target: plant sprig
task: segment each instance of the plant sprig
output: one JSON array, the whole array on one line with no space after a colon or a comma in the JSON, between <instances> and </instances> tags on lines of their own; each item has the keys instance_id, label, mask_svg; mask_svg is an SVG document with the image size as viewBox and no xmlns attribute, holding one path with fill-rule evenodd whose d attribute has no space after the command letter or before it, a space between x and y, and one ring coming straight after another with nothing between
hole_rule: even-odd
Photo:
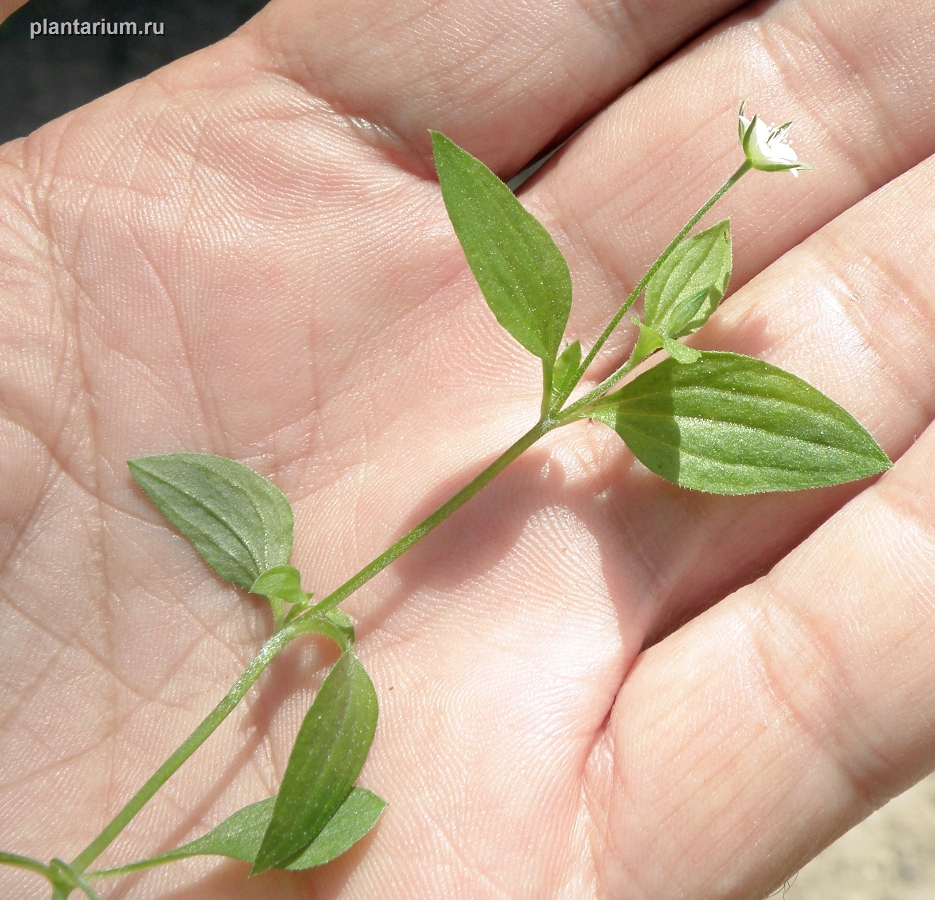
<instances>
[{"instance_id":1,"label":"plant sprig","mask_svg":"<svg viewBox=\"0 0 935 900\"><path fill-rule=\"evenodd\" d=\"M664 249L584 356L579 338L562 347L573 298L569 267L550 234L484 164L435 131L431 136L442 197L467 262L493 315L514 339L542 362L543 388L538 421L466 486L333 592L315 604L291 561L294 517L289 502L275 486L243 464L220 457L191 451L131 460L130 473L145 493L221 578L270 602L274 632L226 696L71 864L0 852L0 863L23 868L49 880L54 900L63 900L76 890L96 899L90 880L113 878L198 855L224 856L250 863L253 874L272 868L295 870L321 865L344 853L375 826L386 804L374 793L355 785L373 741L378 715L377 691L356 655L354 625L338 605L458 509L545 434L586 417L610 426L649 470L685 488L722 494L745 494L826 486L879 474L892 464L880 447L849 413L798 377L753 357L690 348L681 341L703 327L725 295L732 265L731 229L727 220L690 235L710 208L751 169L793 172L806 167L783 141L789 126L771 130L741 107L738 130L745 160ZM341 653L320 688L300 728L277 795L242 808L201 837L165 853L112 868L88 869L161 787L229 715L277 655L295 638L314 633L332 639ZM584 396L570 399L601 348L641 295L644 301L637 340L627 361ZM613 390L636 366L661 350L667 357Z\"/></svg>"}]
</instances>

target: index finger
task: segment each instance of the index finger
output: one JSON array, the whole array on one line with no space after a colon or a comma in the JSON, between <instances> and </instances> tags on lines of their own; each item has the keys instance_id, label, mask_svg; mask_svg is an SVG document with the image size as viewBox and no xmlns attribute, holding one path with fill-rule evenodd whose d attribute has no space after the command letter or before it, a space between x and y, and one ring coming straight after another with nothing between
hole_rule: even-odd
<instances>
[{"instance_id":1,"label":"index finger","mask_svg":"<svg viewBox=\"0 0 935 900\"><path fill-rule=\"evenodd\" d=\"M534 6L532 13L519 3L490 0L450 3L427 0L351 0L339 3L275 0L246 29L267 49L273 67L325 101L335 113L356 122L369 140L396 152L405 161L429 155L428 128L440 129L504 176L516 171L538 152L573 130L685 41L742 3L738 0L687 0L647 4L636 0L566 0Z\"/></svg>"}]
</instances>

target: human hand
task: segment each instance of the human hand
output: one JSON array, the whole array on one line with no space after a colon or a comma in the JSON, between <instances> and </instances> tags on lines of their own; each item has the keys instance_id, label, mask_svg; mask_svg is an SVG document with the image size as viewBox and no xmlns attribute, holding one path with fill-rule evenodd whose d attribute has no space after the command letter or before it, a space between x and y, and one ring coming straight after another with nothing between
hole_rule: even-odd
<instances>
[{"instance_id":1,"label":"human hand","mask_svg":"<svg viewBox=\"0 0 935 900\"><path fill-rule=\"evenodd\" d=\"M588 343L668 239L740 160L734 119L740 98L767 116L794 118L800 154L820 169L799 178L751 173L723 204L734 229L734 292L703 333L706 345L754 354L800 374L848 408L900 462L878 483L781 496L724 499L679 491L639 467L610 430L583 422L555 433L345 606L358 622L358 648L381 697L381 722L363 781L391 803L374 834L341 861L303 876L269 872L249 882L241 864L192 861L123 884L121 897L759 897L837 834L935 765L931 521L931 316L934 107L923 101L934 74L930 2L875 8L856 0L775 4L722 19L736 4L694 0L655 9L572 3L524 13L507 4L320 3L277 0L236 36L51 124L0 156L0 393L3 677L1 846L43 858L77 853L224 692L270 628L267 611L218 582L160 519L128 477L126 458L184 449L227 454L271 476L297 508L295 561L320 597L381 550L531 424L538 408L539 371L495 324L467 270L433 177L426 128L440 129L506 176L608 103L696 32L702 36L597 117L521 194L569 257L577 301L567 333ZM167 786L108 854L115 863L176 845L274 789L327 651L310 643L290 648L251 700ZM4 896L27 896L35 880L0 869ZM605 374L619 362L633 335L624 329L599 360Z\"/></svg>"}]
</instances>

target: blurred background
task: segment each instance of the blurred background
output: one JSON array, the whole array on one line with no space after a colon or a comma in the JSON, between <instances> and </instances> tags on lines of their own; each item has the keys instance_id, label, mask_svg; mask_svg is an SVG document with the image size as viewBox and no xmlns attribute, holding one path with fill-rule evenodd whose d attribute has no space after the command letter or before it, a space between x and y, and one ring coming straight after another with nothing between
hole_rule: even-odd
<instances>
[{"instance_id":1,"label":"blurred background","mask_svg":"<svg viewBox=\"0 0 935 900\"><path fill-rule=\"evenodd\" d=\"M33 0L0 24L0 143L29 133L43 123L197 49L217 41L233 31L265 5L265 0ZM777 895L793 900L932 900L935 896L935 775L895 800L822 853ZM164 34L109 36L30 36L30 22L57 21L162 22Z\"/></svg>"}]
</instances>

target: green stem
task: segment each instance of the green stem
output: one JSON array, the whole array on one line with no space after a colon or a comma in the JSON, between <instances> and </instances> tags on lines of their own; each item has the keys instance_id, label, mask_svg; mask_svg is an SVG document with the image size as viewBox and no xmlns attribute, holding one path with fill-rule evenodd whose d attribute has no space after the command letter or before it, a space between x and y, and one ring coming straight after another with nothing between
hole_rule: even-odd
<instances>
[{"instance_id":1,"label":"green stem","mask_svg":"<svg viewBox=\"0 0 935 900\"><path fill-rule=\"evenodd\" d=\"M189 737L163 764L93 841L72 862L70 868L82 874L113 841L161 787L213 733L233 710L273 659L292 639L310 629L310 624L301 617L273 634L224 698ZM539 438L558 424L553 419L543 419L521 437L467 485L402 538L313 608L310 612L321 614L335 607L434 528L477 493Z\"/></svg>"},{"instance_id":2,"label":"green stem","mask_svg":"<svg viewBox=\"0 0 935 900\"><path fill-rule=\"evenodd\" d=\"M40 861L33 858L5 851L0 851L0 865L7 865L28 870L47 878L49 877L49 868Z\"/></svg>"},{"instance_id":3,"label":"green stem","mask_svg":"<svg viewBox=\"0 0 935 900\"><path fill-rule=\"evenodd\" d=\"M543 373L543 389L540 415L542 420L546 419L551 408L554 368L553 364L548 363L544 360L542 361Z\"/></svg>"},{"instance_id":4,"label":"green stem","mask_svg":"<svg viewBox=\"0 0 935 900\"><path fill-rule=\"evenodd\" d=\"M621 320L640 295L653 276L675 249L701 219L718 201L752 166L746 158L741 165L692 217L660 255L629 295L618 311L605 328L580 365L571 381L553 405L553 409L560 409ZM568 413L578 409L607 389L602 385L563 412ZM616 373L608 381L614 382L623 376Z\"/></svg>"},{"instance_id":5,"label":"green stem","mask_svg":"<svg viewBox=\"0 0 935 900\"><path fill-rule=\"evenodd\" d=\"M557 426L557 422L549 418L543 418L470 482L430 515L380 555L316 605L311 611L321 613L335 607L381 571L475 495L544 434Z\"/></svg>"},{"instance_id":6,"label":"green stem","mask_svg":"<svg viewBox=\"0 0 935 900\"><path fill-rule=\"evenodd\" d=\"M584 409L588 404L601 397L615 384L635 368L637 362L632 356L627 362L590 392L562 411L558 419L560 425L567 424L575 419L584 417L587 413Z\"/></svg>"},{"instance_id":7,"label":"green stem","mask_svg":"<svg viewBox=\"0 0 935 900\"><path fill-rule=\"evenodd\" d=\"M176 751L169 757L101 832L70 864L70 869L82 874L113 841L161 787L187 760L225 720L275 657L291 640L306 630L298 622L273 634L266 642L257 655L221 701Z\"/></svg>"}]
</instances>

